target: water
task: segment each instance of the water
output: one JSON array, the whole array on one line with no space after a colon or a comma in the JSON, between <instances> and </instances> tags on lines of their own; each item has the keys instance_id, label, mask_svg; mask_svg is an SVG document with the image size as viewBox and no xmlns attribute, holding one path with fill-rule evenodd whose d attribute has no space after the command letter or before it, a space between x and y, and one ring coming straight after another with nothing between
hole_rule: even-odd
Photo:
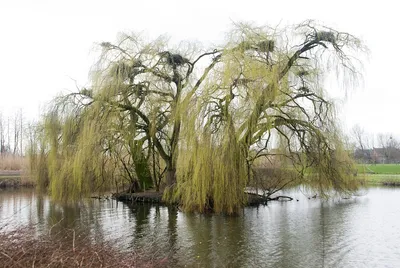
<instances>
[{"instance_id":1,"label":"water","mask_svg":"<svg viewBox=\"0 0 400 268\"><path fill-rule=\"evenodd\" d=\"M242 215L234 217L218 215L209 215L187 214L169 207L143 205L129 206L125 204L109 200L104 201L89 199L77 204L62 204L53 202L48 198L30 191L0 191L0 226L6 225L8 230L32 224L36 225L37 232L74 232L96 242L111 241L116 248L127 251L143 249L160 259L167 258L174 266L203 267L398 267L400 263L400 207L398 203L400 196L400 188L371 188L363 195L347 199L324 201L317 199L309 199L299 192L291 194L300 201L282 202L272 202L267 206L245 208Z\"/></svg>"}]
</instances>

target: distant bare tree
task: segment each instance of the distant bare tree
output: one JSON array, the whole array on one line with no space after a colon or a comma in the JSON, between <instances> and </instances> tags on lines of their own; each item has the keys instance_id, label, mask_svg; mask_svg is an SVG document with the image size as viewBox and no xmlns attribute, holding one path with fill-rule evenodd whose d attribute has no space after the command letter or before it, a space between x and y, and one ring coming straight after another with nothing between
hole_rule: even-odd
<instances>
[{"instance_id":1,"label":"distant bare tree","mask_svg":"<svg viewBox=\"0 0 400 268\"><path fill-rule=\"evenodd\" d=\"M373 138L371 139L368 133L366 133L364 129L358 125L354 125L351 131L352 140L354 141L356 149L355 152L355 157L358 161L367 162L371 162L372 160L372 154L373 142Z\"/></svg>"},{"instance_id":2,"label":"distant bare tree","mask_svg":"<svg viewBox=\"0 0 400 268\"><path fill-rule=\"evenodd\" d=\"M23 146L24 134L23 117L23 112L21 108L19 111L19 120L20 136L20 141L19 145L20 149L20 155L22 156L24 155Z\"/></svg>"},{"instance_id":3,"label":"distant bare tree","mask_svg":"<svg viewBox=\"0 0 400 268\"><path fill-rule=\"evenodd\" d=\"M391 163L398 162L400 158L400 145L399 141L395 138L394 138L392 134L388 133L383 134L381 133L379 134L378 135L378 142L383 154L385 158L385 162L387 163Z\"/></svg>"},{"instance_id":4,"label":"distant bare tree","mask_svg":"<svg viewBox=\"0 0 400 268\"><path fill-rule=\"evenodd\" d=\"M23 155L24 126L23 123L23 113L21 108L13 117L8 117L6 121L0 113L0 155L5 156L6 154L11 155Z\"/></svg>"},{"instance_id":5,"label":"distant bare tree","mask_svg":"<svg viewBox=\"0 0 400 268\"><path fill-rule=\"evenodd\" d=\"M18 116L16 115L13 119L14 124L13 128L14 132L13 139L14 139L13 146L13 152L12 150L13 155L16 155L18 153L18 149L20 133L19 125L18 120Z\"/></svg>"},{"instance_id":6,"label":"distant bare tree","mask_svg":"<svg viewBox=\"0 0 400 268\"><path fill-rule=\"evenodd\" d=\"M0 155L3 155L5 151L5 128L3 120L3 117L1 113L0 115Z\"/></svg>"},{"instance_id":7,"label":"distant bare tree","mask_svg":"<svg viewBox=\"0 0 400 268\"><path fill-rule=\"evenodd\" d=\"M354 125L351 131L351 133L353 138L356 143L356 147L362 150L368 149L367 148L369 143L368 137L365 132L365 130L358 125Z\"/></svg>"}]
</instances>

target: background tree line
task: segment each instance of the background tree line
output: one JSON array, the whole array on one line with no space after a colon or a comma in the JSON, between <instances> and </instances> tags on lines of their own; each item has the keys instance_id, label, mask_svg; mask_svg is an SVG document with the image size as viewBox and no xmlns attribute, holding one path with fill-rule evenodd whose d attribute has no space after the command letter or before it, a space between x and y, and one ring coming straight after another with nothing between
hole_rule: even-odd
<instances>
[{"instance_id":1,"label":"background tree line","mask_svg":"<svg viewBox=\"0 0 400 268\"><path fill-rule=\"evenodd\" d=\"M12 116L5 117L4 115L0 113L0 170L21 170L24 164L24 160L23 158L25 154L27 136L28 132L27 130L28 126L24 119L22 109L20 109Z\"/></svg>"},{"instance_id":2,"label":"background tree line","mask_svg":"<svg viewBox=\"0 0 400 268\"><path fill-rule=\"evenodd\" d=\"M16 155L21 156L24 154L23 144L24 136L24 122L23 118L22 109L13 115L15 116L5 118L1 113L0 116L0 156L12 155Z\"/></svg>"},{"instance_id":3,"label":"background tree line","mask_svg":"<svg viewBox=\"0 0 400 268\"><path fill-rule=\"evenodd\" d=\"M363 128L356 124L351 130L351 138L354 149L354 157L358 163L381 164L394 164L400 163L400 143L398 139L393 134L387 133L378 133L376 136L370 133L366 132Z\"/></svg>"}]
</instances>

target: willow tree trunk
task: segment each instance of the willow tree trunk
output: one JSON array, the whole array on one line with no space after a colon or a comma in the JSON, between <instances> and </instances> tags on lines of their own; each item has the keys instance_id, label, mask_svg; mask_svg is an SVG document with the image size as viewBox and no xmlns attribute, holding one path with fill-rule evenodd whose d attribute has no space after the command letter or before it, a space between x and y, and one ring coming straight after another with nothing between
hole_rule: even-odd
<instances>
[{"instance_id":1,"label":"willow tree trunk","mask_svg":"<svg viewBox=\"0 0 400 268\"><path fill-rule=\"evenodd\" d=\"M174 164L172 163L168 163L166 173L166 183L168 187L172 187L175 184L176 180L176 168Z\"/></svg>"},{"instance_id":2,"label":"willow tree trunk","mask_svg":"<svg viewBox=\"0 0 400 268\"><path fill-rule=\"evenodd\" d=\"M178 140L179 140L181 124L180 117L175 121L173 133L171 141L171 153L169 158L167 162L166 181L168 187L173 187L173 186L176 182L176 164L178 156Z\"/></svg>"}]
</instances>

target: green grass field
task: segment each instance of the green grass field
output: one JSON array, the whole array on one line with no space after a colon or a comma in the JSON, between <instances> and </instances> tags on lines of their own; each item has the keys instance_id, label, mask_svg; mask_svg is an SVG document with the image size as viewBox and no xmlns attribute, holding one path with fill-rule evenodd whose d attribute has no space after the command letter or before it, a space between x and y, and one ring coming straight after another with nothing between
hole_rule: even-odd
<instances>
[{"instance_id":1,"label":"green grass field","mask_svg":"<svg viewBox=\"0 0 400 268\"><path fill-rule=\"evenodd\" d=\"M378 164L374 165L368 164L370 165L365 165L359 164L358 166L357 164L358 171L359 173L376 174L399 174L400 176L400 164Z\"/></svg>"},{"instance_id":2,"label":"green grass field","mask_svg":"<svg viewBox=\"0 0 400 268\"><path fill-rule=\"evenodd\" d=\"M357 167L359 176L364 176L366 184L373 184L397 186L400 186L400 164L380 164L370 165L372 164L367 165L359 164Z\"/></svg>"},{"instance_id":3,"label":"green grass field","mask_svg":"<svg viewBox=\"0 0 400 268\"><path fill-rule=\"evenodd\" d=\"M400 164L386 164L366 165L358 164L357 167L359 175L365 176L365 182L368 184L374 184L398 186L400 185Z\"/></svg>"}]
</instances>

